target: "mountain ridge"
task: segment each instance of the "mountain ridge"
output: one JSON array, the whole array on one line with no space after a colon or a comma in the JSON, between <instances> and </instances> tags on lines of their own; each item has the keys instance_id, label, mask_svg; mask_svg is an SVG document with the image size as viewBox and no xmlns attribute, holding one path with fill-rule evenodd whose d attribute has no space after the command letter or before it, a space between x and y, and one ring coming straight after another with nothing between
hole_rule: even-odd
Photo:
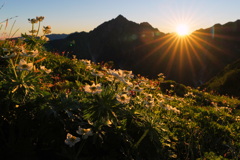
<instances>
[{"instance_id":1,"label":"mountain ridge","mask_svg":"<svg viewBox=\"0 0 240 160\"><path fill-rule=\"evenodd\" d=\"M47 37L51 40L63 39L67 37L69 34L65 34L64 33L60 34L50 34L45 36Z\"/></svg>"},{"instance_id":2,"label":"mountain ridge","mask_svg":"<svg viewBox=\"0 0 240 160\"><path fill-rule=\"evenodd\" d=\"M240 57L239 49L238 45L240 40L236 35L240 35L239 26L239 19L235 22L229 23L222 25L216 24L210 28L196 30L189 36L188 43L183 39L178 38L175 33L170 33L166 34L153 27L147 22L137 23L130 21L122 15L118 16L101 24L91 31L87 32L75 33L70 35L64 39L50 41L48 45L49 50L56 50L61 53L66 52L72 54L76 54L78 58L89 59L98 62L114 61L116 69L117 68L132 70L137 74L141 74L148 77L153 78L159 73L164 73L168 78L187 85L198 86L209 80L228 64ZM69 45L74 43L74 45Z\"/></svg>"}]
</instances>

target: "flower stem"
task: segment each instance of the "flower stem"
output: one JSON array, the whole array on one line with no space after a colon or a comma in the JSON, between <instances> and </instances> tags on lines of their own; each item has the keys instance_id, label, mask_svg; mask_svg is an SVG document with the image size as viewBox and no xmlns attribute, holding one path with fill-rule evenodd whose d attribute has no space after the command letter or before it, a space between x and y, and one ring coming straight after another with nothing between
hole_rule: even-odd
<instances>
[{"instance_id":1,"label":"flower stem","mask_svg":"<svg viewBox=\"0 0 240 160\"><path fill-rule=\"evenodd\" d=\"M80 154L82 150L84 145L85 145L86 141L84 138L81 144L75 157L75 160L77 160L79 155Z\"/></svg>"},{"instance_id":2,"label":"flower stem","mask_svg":"<svg viewBox=\"0 0 240 160\"><path fill-rule=\"evenodd\" d=\"M40 22L41 24L40 20L39 23L38 30L36 36L38 36L40 28Z\"/></svg>"},{"instance_id":3,"label":"flower stem","mask_svg":"<svg viewBox=\"0 0 240 160\"><path fill-rule=\"evenodd\" d=\"M149 129L145 130L145 131L141 137L138 141L134 146L134 148L137 148L143 139L145 138L149 131Z\"/></svg>"},{"instance_id":4,"label":"flower stem","mask_svg":"<svg viewBox=\"0 0 240 160\"><path fill-rule=\"evenodd\" d=\"M17 80L18 78L18 76L16 72L15 65L13 63L12 59L10 59L10 63L11 63L14 74L16 78Z\"/></svg>"},{"instance_id":5,"label":"flower stem","mask_svg":"<svg viewBox=\"0 0 240 160\"><path fill-rule=\"evenodd\" d=\"M34 28L34 24L32 24L32 37L34 36L34 32L33 34Z\"/></svg>"}]
</instances>

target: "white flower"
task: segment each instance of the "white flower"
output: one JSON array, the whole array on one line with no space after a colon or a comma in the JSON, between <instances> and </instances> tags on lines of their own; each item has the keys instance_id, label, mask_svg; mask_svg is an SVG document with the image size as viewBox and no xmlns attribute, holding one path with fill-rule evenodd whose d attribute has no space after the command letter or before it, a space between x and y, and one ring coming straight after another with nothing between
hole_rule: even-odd
<instances>
[{"instance_id":1,"label":"white flower","mask_svg":"<svg viewBox=\"0 0 240 160\"><path fill-rule=\"evenodd\" d=\"M147 96L143 99L145 99L144 103L146 104L146 107L153 107L155 103L154 102L154 97L153 99L152 94L145 93L144 95Z\"/></svg>"},{"instance_id":2,"label":"white flower","mask_svg":"<svg viewBox=\"0 0 240 160\"><path fill-rule=\"evenodd\" d=\"M72 55L74 61L75 59L76 61L77 57L76 55Z\"/></svg>"},{"instance_id":3,"label":"white flower","mask_svg":"<svg viewBox=\"0 0 240 160\"><path fill-rule=\"evenodd\" d=\"M183 96L188 97L194 97L196 96L192 93L194 92L189 92Z\"/></svg>"},{"instance_id":4,"label":"white flower","mask_svg":"<svg viewBox=\"0 0 240 160\"><path fill-rule=\"evenodd\" d=\"M48 74L51 72L53 71L50 69L45 68L45 66L40 66L40 69L44 71Z\"/></svg>"},{"instance_id":5,"label":"white flower","mask_svg":"<svg viewBox=\"0 0 240 160\"><path fill-rule=\"evenodd\" d=\"M179 114L180 112L181 111L176 108L172 107L172 106L167 104L164 108L166 110L170 110L175 112Z\"/></svg>"},{"instance_id":6,"label":"white flower","mask_svg":"<svg viewBox=\"0 0 240 160\"><path fill-rule=\"evenodd\" d=\"M48 26L44 26L44 29L51 29L51 26L49 24Z\"/></svg>"},{"instance_id":7,"label":"white flower","mask_svg":"<svg viewBox=\"0 0 240 160\"><path fill-rule=\"evenodd\" d=\"M86 65L88 66L91 65L91 61L89 60L84 59L80 60L82 62Z\"/></svg>"},{"instance_id":8,"label":"white flower","mask_svg":"<svg viewBox=\"0 0 240 160\"><path fill-rule=\"evenodd\" d=\"M114 69L112 71L110 68L107 72L109 72L107 73L114 76L117 77L119 76L118 72Z\"/></svg>"},{"instance_id":9,"label":"white flower","mask_svg":"<svg viewBox=\"0 0 240 160\"><path fill-rule=\"evenodd\" d=\"M68 133L66 137L65 144L70 145L68 146L73 147L76 143L80 141L80 138L72 135L69 133Z\"/></svg>"},{"instance_id":10,"label":"white flower","mask_svg":"<svg viewBox=\"0 0 240 160\"><path fill-rule=\"evenodd\" d=\"M166 77L162 74L164 73L160 73L159 75L158 73L158 80L161 82L163 82L165 78Z\"/></svg>"},{"instance_id":11,"label":"white flower","mask_svg":"<svg viewBox=\"0 0 240 160\"><path fill-rule=\"evenodd\" d=\"M28 19L29 22L33 24L38 22L38 20L33 18L34 19Z\"/></svg>"},{"instance_id":12,"label":"white flower","mask_svg":"<svg viewBox=\"0 0 240 160\"><path fill-rule=\"evenodd\" d=\"M163 73L159 73L158 76L159 77L164 77L165 79L165 77Z\"/></svg>"},{"instance_id":13,"label":"white flower","mask_svg":"<svg viewBox=\"0 0 240 160\"><path fill-rule=\"evenodd\" d=\"M147 108L148 107L153 107L155 105L153 97L152 99L145 101L144 102Z\"/></svg>"},{"instance_id":14,"label":"white flower","mask_svg":"<svg viewBox=\"0 0 240 160\"><path fill-rule=\"evenodd\" d=\"M89 71L94 70L91 65L87 65L86 68L86 70L91 70Z\"/></svg>"},{"instance_id":15,"label":"white flower","mask_svg":"<svg viewBox=\"0 0 240 160\"><path fill-rule=\"evenodd\" d=\"M123 70L124 73L126 77L133 78L134 76L132 73L132 71Z\"/></svg>"},{"instance_id":16,"label":"white flower","mask_svg":"<svg viewBox=\"0 0 240 160\"><path fill-rule=\"evenodd\" d=\"M28 63L23 59L22 58L19 62L18 66L17 67L18 70L24 70L31 71L32 70L34 66L33 67L33 63Z\"/></svg>"},{"instance_id":17,"label":"white flower","mask_svg":"<svg viewBox=\"0 0 240 160\"><path fill-rule=\"evenodd\" d=\"M130 101L130 97L126 94L122 94L120 95L116 95L116 98L120 103L125 104L129 103Z\"/></svg>"},{"instance_id":18,"label":"white flower","mask_svg":"<svg viewBox=\"0 0 240 160\"><path fill-rule=\"evenodd\" d=\"M76 132L77 134L82 135L83 140L84 139L87 139L89 137L87 136L92 136L93 134L92 130L90 129L92 128L86 128L88 129L82 128L79 126L77 131Z\"/></svg>"},{"instance_id":19,"label":"white flower","mask_svg":"<svg viewBox=\"0 0 240 160\"><path fill-rule=\"evenodd\" d=\"M152 94L144 93L144 95L145 95L147 100L151 100L153 96Z\"/></svg>"},{"instance_id":20,"label":"white flower","mask_svg":"<svg viewBox=\"0 0 240 160\"><path fill-rule=\"evenodd\" d=\"M132 90L133 91L139 92L143 90L142 88L141 88L137 85L135 86L134 87Z\"/></svg>"},{"instance_id":21,"label":"white flower","mask_svg":"<svg viewBox=\"0 0 240 160\"><path fill-rule=\"evenodd\" d=\"M115 77L112 75L105 75L107 76L103 76L105 77L107 81L111 82L115 80Z\"/></svg>"},{"instance_id":22,"label":"white flower","mask_svg":"<svg viewBox=\"0 0 240 160\"><path fill-rule=\"evenodd\" d=\"M51 27L52 26L43 26L43 30L44 34L48 34L51 33L51 29L50 31Z\"/></svg>"},{"instance_id":23,"label":"white flower","mask_svg":"<svg viewBox=\"0 0 240 160\"><path fill-rule=\"evenodd\" d=\"M102 77L105 75L100 71L93 70L91 73L92 75Z\"/></svg>"},{"instance_id":24,"label":"white flower","mask_svg":"<svg viewBox=\"0 0 240 160\"><path fill-rule=\"evenodd\" d=\"M45 36L41 36L40 39L45 41L49 41L49 38Z\"/></svg>"},{"instance_id":25,"label":"white flower","mask_svg":"<svg viewBox=\"0 0 240 160\"><path fill-rule=\"evenodd\" d=\"M96 86L94 82L90 87L90 85L86 85L84 88L85 92L94 94L97 93L101 93L102 92L101 85L102 84L97 84Z\"/></svg>"},{"instance_id":26,"label":"white flower","mask_svg":"<svg viewBox=\"0 0 240 160\"><path fill-rule=\"evenodd\" d=\"M140 104L144 101L143 100L141 97L137 96L136 96L134 100L134 101L136 104Z\"/></svg>"},{"instance_id":27,"label":"white flower","mask_svg":"<svg viewBox=\"0 0 240 160\"><path fill-rule=\"evenodd\" d=\"M240 116L236 116L235 120L238 122L240 122Z\"/></svg>"},{"instance_id":28,"label":"white flower","mask_svg":"<svg viewBox=\"0 0 240 160\"><path fill-rule=\"evenodd\" d=\"M37 15L36 20L38 20L40 22L44 20L44 16L43 16L38 17Z\"/></svg>"},{"instance_id":29,"label":"white flower","mask_svg":"<svg viewBox=\"0 0 240 160\"><path fill-rule=\"evenodd\" d=\"M38 56L39 53L38 50L33 50L31 51L26 51L21 53L21 56L30 57L34 57Z\"/></svg>"},{"instance_id":30,"label":"white flower","mask_svg":"<svg viewBox=\"0 0 240 160\"><path fill-rule=\"evenodd\" d=\"M0 56L3 58L11 58L17 56L17 53L15 52L11 53L8 53L4 56Z\"/></svg>"},{"instance_id":31,"label":"white flower","mask_svg":"<svg viewBox=\"0 0 240 160\"><path fill-rule=\"evenodd\" d=\"M113 69L114 70L109 69L108 72L108 74L115 76L117 78L124 78L124 74L123 70L119 70L121 69L117 70Z\"/></svg>"},{"instance_id":32,"label":"white flower","mask_svg":"<svg viewBox=\"0 0 240 160\"><path fill-rule=\"evenodd\" d=\"M130 87L133 87L133 83L128 80L123 82Z\"/></svg>"},{"instance_id":33,"label":"white flower","mask_svg":"<svg viewBox=\"0 0 240 160\"><path fill-rule=\"evenodd\" d=\"M159 93L156 95L161 98L164 98L164 95Z\"/></svg>"}]
</instances>

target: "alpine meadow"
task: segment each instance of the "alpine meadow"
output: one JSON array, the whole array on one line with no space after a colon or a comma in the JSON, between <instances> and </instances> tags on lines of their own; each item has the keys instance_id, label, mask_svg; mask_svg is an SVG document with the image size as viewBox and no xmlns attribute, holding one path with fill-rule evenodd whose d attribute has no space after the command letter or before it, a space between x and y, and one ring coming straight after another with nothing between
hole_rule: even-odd
<instances>
[{"instance_id":1,"label":"alpine meadow","mask_svg":"<svg viewBox=\"0 0 240 160\"><path fill-rule=\"evenodd\" d=\"M16 36L19 30L14 28L17 17L8 18L0 23L0 151L0 159L13 160L17 159L32 160L46 160L50 159L59 160L236 160L240 159L240 47L240 20L223 24L216 24L209 28L190 31L190 25L186 23L179 23L176 27L176 33L165 33L155 28L148 22L137 23L127 19L122 14L117 17L104 22L89 32L76 32L68 34L57 33L51 34L54 29L46 16L42 16L26 19L26 24L30 27L26 33Z\"/></svg>"}]
</instances>

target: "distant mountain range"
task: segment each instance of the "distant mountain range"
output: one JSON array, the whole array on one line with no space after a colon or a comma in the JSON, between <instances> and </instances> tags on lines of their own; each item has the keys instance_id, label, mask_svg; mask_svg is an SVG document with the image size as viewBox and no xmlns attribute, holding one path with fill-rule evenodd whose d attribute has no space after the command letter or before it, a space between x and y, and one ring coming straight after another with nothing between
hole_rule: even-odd
<instances>
[{"instance_id":1,"label":"distant mountain range","mask_svg":"<svg viewBox=\"0 0 240 160\"><path fill-rule=\"evenodd\" d=\"M45 36L47 37L51 40L63 39L67 37L69 34L50 34Z\"/></svg>"},{"instance_id":2,"label":"distant mountain range","mask_svg":"<svg viewBox=\"0 0 240 160\"><path fill-rule=\"evenodd\" d=\"M116 68L131 70L136 74L140 74L152 78L156 78L158 73L164 73L167 78L186 85L198 86L204 83L210 79L223 69L227 64L231 63L240 57L240 21L230 22L223 25L217 24L209 28L197 30L190 35L184 38L181 38L174 33L170 34L166 34L153 27L147 22L140 23L140 24L130 21L121 15L100 25L92 31L88 32L73 33L62 39L52 40L45 46L51 51L62 53L63 52L71 56L71 54L77 55L78 58L90 59L96 62L102 62L113 61Z\"/></svg>"}]
</instances>

